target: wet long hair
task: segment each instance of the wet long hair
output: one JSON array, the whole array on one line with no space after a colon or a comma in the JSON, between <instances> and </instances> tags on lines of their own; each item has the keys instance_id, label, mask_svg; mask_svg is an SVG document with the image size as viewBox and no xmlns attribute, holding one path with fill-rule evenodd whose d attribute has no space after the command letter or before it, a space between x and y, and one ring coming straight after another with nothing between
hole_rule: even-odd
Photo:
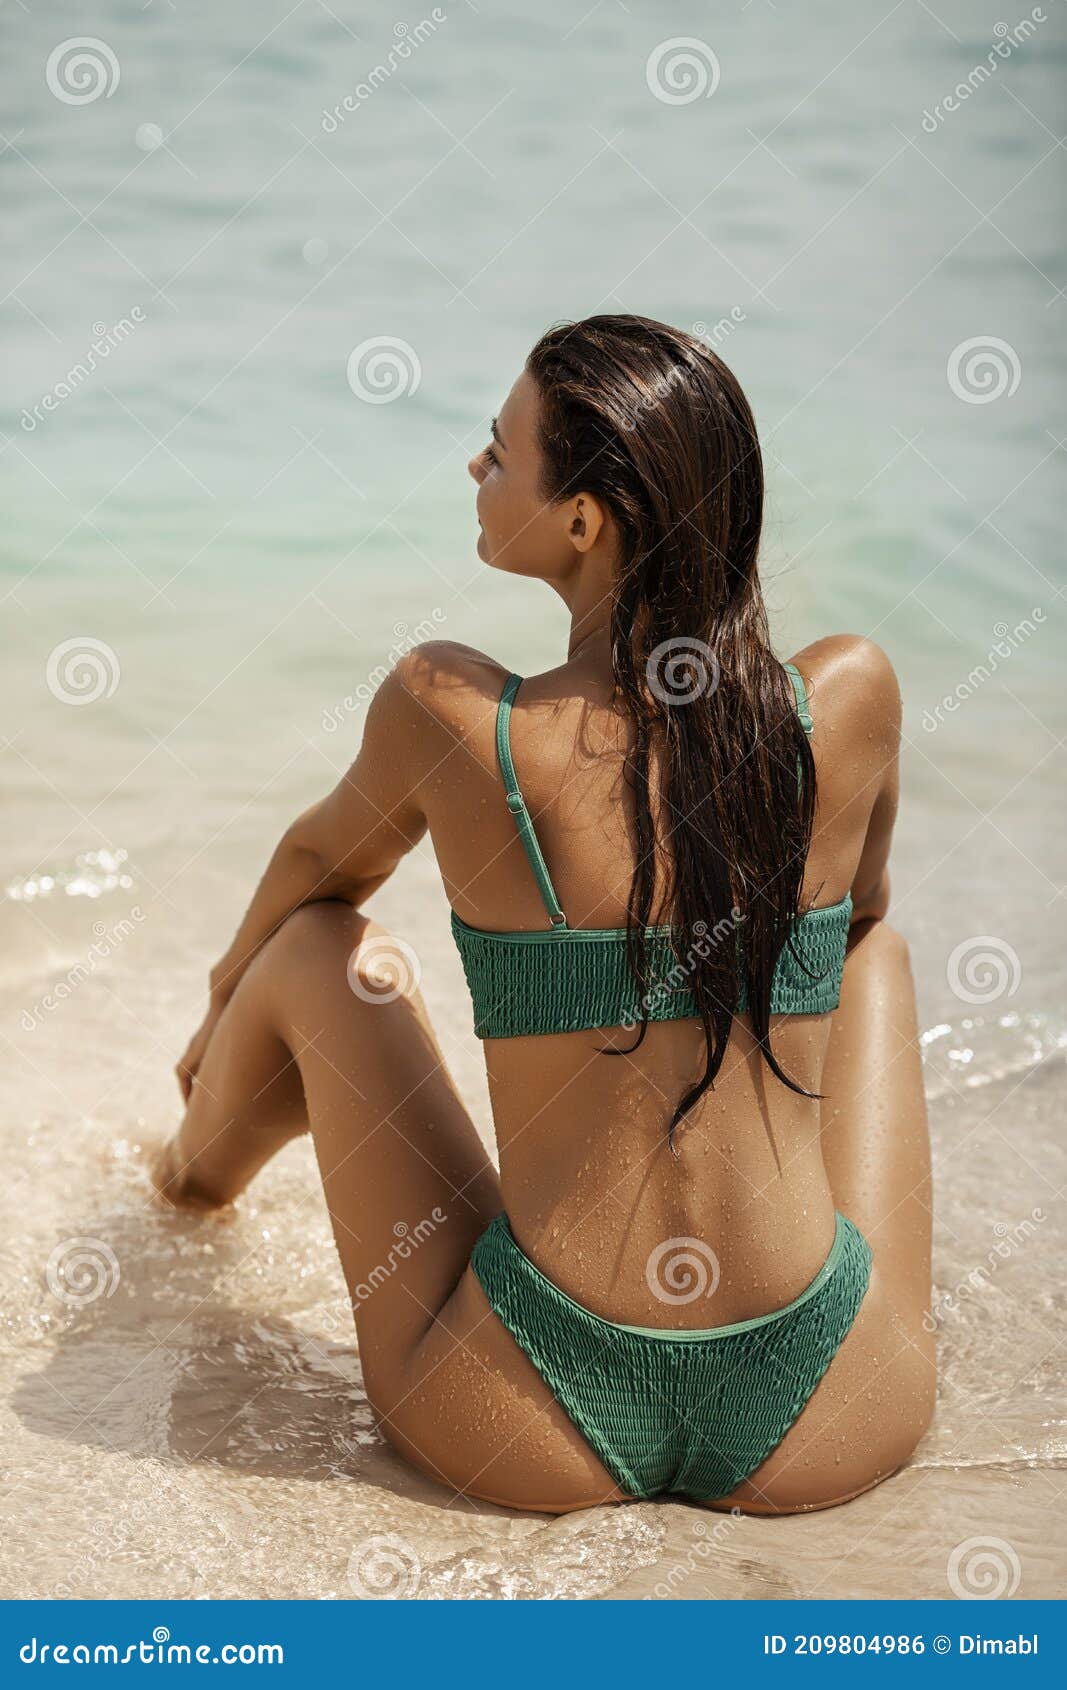
<instances>
[{"instance_id":1,"label":"wet long hair","mask_svg":"<svg viewBox=\"0 0 1067 1690\"><path fill-rule=\"evenodd\" d=\"M767 1067L791 1090L810 1096L783 1071L770 1045L771 990L776 964L798 916L816 801L816 772L788 674L773 654L757 566L764 496L762 459L752 414L736 378L700 337L636 315L604 315L552 328L533 348L526 365L539 390L545 496L556 503L587 492L608 508L619 532L620 560L611 605L612 664L617 698L634 726L624 772L633 796L636 854L628 898L627 952L636 991L635 1050L646 1035L654 994L645 929L654 920L669 920L705 1035L705 1068L674 1107L668 1138L716 1080L740 1003L739 955L744 959L748 1013ZM660 757L659 840L650 799L650 764L654 748ZM657 888L657 859L667 865L667 884Z\"/></svg>"}]
</instances>

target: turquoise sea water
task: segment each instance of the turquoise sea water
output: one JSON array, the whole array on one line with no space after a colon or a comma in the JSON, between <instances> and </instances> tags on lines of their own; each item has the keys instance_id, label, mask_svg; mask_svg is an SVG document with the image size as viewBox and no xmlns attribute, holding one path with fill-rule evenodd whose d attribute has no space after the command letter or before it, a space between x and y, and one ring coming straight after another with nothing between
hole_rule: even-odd
<instances>
[{"instance_id":1,"label":"turquoise sea water","mask_svg":"<svg viewBox=\"0 0 1067 1690\"><path fill-rule=\"evenodd\" d=\"M9 16L8 149L0 159L17 236L7 256L4 540L4 776L17 820L4 849L6 877L70 871L79 852L124 849L183 912L185 937L212 948L281 824L341 771L359 741L362 702L392 652L434 633L489 649L522 671L555 661L564 635L564 612L542 589L486 573L474 554L473 490L464 470L532 341L550 320L633 308L713 337L749 391L765 440L770 492L764 566L782 648L840 627L870 633L889 649L904 681L909 741L897 876L898 918L920 944L933 1011L953 1007L943 964L961 940L992 933L1015 952L1041 1009L1062 997L1063 598L1064 180L1062 147L1067 31L1061 4L1005 20L989 5L820 6L818 21L759 0L749 6L447 6L411 16L280 0L271 5L98 7L87 45L80 7ZM376 369L355 349L391 342Z\"/></svg>"},{"instance_id":2,"label":"turquoise sea water","mask_svg":"<svg viewBox=\"0 0 1067 1690\"><path fill-rule=\"evenodd\" d=\"M4 1140L23 1147L9 1200L43 1260L59 1236L90 1231L115 1242L131 1297L203 1296L203 1241L161 1242L136 1225L134 1140L175 1112L169 1070L199 1012L204 978L279 830L348 763L375 672L412 639L437 634L487 649L521 671L557 660L566 622L549 594L481 569L466 465L535 337L550 321L606 310L638 310L711 335L749 392L765 442L770 492L764 567L782 651L835 628L873 634L898 664L906 697L905 795L895 873L896 919L913 943L935 1098L955 1098L938 1142L970 1146L943 1166L939 1262L949 1285L985 1257L987 1229L1048 1203L1060 1129L1067 970L1063 959L1064 339L1064 5L1006 12L993 0L845 4L455 3L411 12L317 0L56 4L5 11L3 188L11 233L3 254L2 611L0 998ZM484 1097L428 845L374 906L416 943L450 1060L484 1122ZM247 1265L244 1234L223 1249L247 1310L305 1315L336 1289L325 1230L294 1244L291 1205L312 1188L282 1172L264 1211L277 1238ZM932 1463L953 1461L952 1414L964 1427L964 1461L1061 1450L1041 1376L1025 1385L992 1383L981 1423L951 1396ZM224 1345L190 1315L197 1392L182 1405L154 1348L146 1393L115 1412L126 1447L158 1457L169 1412L172 1447L191 1451ZM257 1378L296 1377L294 1401L248 1433L248 1459L307 1440L300 1415L332 1387L261 1325L262 1351L239 1353ZM127 1481L67 1428L46 1451L35 1435L11 1463L99 1497ZM1018 1268L1027 1296L1000 1309L1005 1349L1034 1309L1033 1356L1054 1313L1037 1254ZM374 404L348 380L353 351L387 337L404 392ZM949 1356L948 1379L977 1389L990 1345L981 1324ZM55 1336L55 1310L32 1292L11 1302L19 1335ZM281 1545L262 1578L302 1592L305 1562ZM98 1365L119 1382L141 1340L121 1331ZM124 1590L152 1593L145 1555L130 1549ZM203 1543L199 1526L172 1555L187 1585ZM220 1425L240 1390L221 1362ZM276 1501L279 1542L306 1505ZM309 1594L335 1578L305 1551ZM137 1287L137 1260L155 1260L156 1288ZM610 1530L594 1554L626 1561ZM253 1491L221 1508L231 1530ZM324 1484L314 1507L350 1508ZM190 1254L184 1292L169 1249ZM26 1573L35 1595L58 1575Z\"/></svg>"},{"instance_id":3,"label":"turquoise sea water","mask_svg":"<svg viewBox=\"0 0 1067 1690\"><path fill-rule=\"evenodd\" d=\"M431 616L444 634L495 650L521 668L551 661L563 633L560 610L524 585L486 578L475 557L467 461L534 337L550 320L626 308L713 331L751 396L766 442L771 492L765 563L784 644L839 626L875 633L901 667L919 748L910 778L939 816L955 802L940 773L984 810L1053 743L1064 722L1056 696L1061 539L1063 340L1063 7L1004 49L994 4L821 6L817 22L792 7L695 6L458 5L398 21L386 7L278 3L94 8L91 59L100 97L70 104L47 86L48 54L90 26L72 4L8 17L6 197L17 235L7 254L3 582L8 640L5 728L81 805L141 756L133 788L184 817L227 747L266 779L280 738L295 752L329 706ZM56 643L87 634L118 653L122 683L106 703L75 712L49 695L44 666ZM407 342L421 372L417 390L384 405L360 401L345 378L352 348L381 335ZM928 710L1035 607L1049 618L998 677L937 733L919 728ZM683 37L711 95L672 105L650 93L648 59L663 42ZM995 340L983 377L1007 391L983 404L960 399L945 372L961 343ZM1056 875L1040 817L1048 801L1032 792L1012 802L1040 874ZM50 411L41 404L88 355L99 330L116 342ZM936 114L959 80L992 59L996 66L951 113ZM15 766L16 791L51 815L51 796ZM158 735L195 770L189 777L145 735Z\"/></svg>"}]
</instances>

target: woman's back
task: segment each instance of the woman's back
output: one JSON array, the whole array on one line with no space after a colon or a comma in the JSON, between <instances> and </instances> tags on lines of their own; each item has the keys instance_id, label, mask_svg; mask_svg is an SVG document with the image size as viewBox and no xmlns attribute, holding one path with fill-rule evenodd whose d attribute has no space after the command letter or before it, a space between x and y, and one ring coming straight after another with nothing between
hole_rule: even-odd
<instances>
[{"instance_id":1,"label":"woman's back","mask_svg":"<svg viewBox=\"0 0 1067 1690\"><path fill-rule=\"evenodd\" d=\"M903 943L886 926L886 865L895 804L899 702L888 662L866 642L842 636L808 648L793 672L773 655L758 570L764 480L753 415L736 379L704 342L666 325L624 315L556 327L539 340L474 460L480 556L491 567L550 585L570 609L568 657L560 667L521 683L481 653L436 642L408 654L374 694L358 758L336 789L288 830L212 983L212 1004L180 1067L190 1106L160 1184L191 1202L231 1199L285 1139L309 1125L352 1302L368 1393L390 1438L408 1458L467 1494L552 1512L663 1492L768 1510L825 1505L874 1483L908 1454L930 1411L929 1176L913 993ZM420 941L386 934L360 907L430 830L489 1068L500 1178L455 1087L410 969L389 973Z\"/></svg>"},{"instance_id":2,"label":"woman's back","mask_svg":"<svg viewBox=\"0 0 1067 1690\"><path fill-rule=\"evenodd\" d=\"M700 1328L732 1323L780 1306L802 1291L826 1257L834 1236L834 1206L820 1151L818 1098L788 1090L767 1071L746 1014L735 1019L727 1053L715 1084L691 1111L674 1153L665 1140L673 1103L703 1070L704 1040L699 1020L651 1021L636 1049L633 1027L488 1039L485 1049L505 1202L513 1234L531 1259L568 1295L608 1319L637 1325ZM515 771L570 929L624 929L634 856L631 804L622 766L630 746L627 719L615 709L595 651L524 683L511 716L510 739ZM505 800L496 747L497 707L506 676L499 665L465 648L434 644L405 659L404 683L416 699L425 810L449 902L460 921L480 930L545 932L545 905ZM895 725L891 675L877 648L844 637L820 642L800 659L813 708L819 811L804 884L804 907L839 903L853 885ZM772 1046L785 1071L809 1093L819 1093L830 1015L775 1016ZM665 885L670 863L661 856L657 884Z\"/></svg>"}]
</instances>

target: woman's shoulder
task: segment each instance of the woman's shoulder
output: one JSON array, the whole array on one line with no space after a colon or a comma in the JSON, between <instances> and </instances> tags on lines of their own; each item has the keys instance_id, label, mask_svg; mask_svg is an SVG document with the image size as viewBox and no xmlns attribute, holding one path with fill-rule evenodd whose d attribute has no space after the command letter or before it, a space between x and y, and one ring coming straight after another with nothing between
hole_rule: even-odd
<instances>
[{"instance_id":1,"label":"woman's shoulder","mask_svg":"<svg viewBox=\"0 0 1067 1690\"><path fill-rule=\"evenodd\" d=\"M484 716L489 707L495 712L508 670L488 655L469 646L451 640L429 640L413 647L396 662L389 678L396 701L414 702L421 714L452 732L462 731Z\"/></svg>"},{"instance_id":2,"label":"woman's shoulder","mask_svg":"<svg viewBox=\"0 0 1067 1690\"><path fill-rule=\"evenodd\" d=\"M793 660L804 677L824 690L856 695L856 701L863 699L874 705L884 705L900 699L900 686L887 652L865 634L826 634L797 652Z\"/></svg>"},{"instance_id":3,"label":"woman's shoulder","mask_svg":"<svg viewBox=\"0 0 1067 1690\"><path fill-rule=\"evenodd\" d=\"M403 686L421 697L440 689L472 688L486 690L494 686L499 691L508 672L500 663L485 653L457 641L434 639L412 646L396 663L394 673Z\"/></svg>"},{"instance_id":4,"label":"woman's shoulder","mask_svg":"<svg viewBox=\"0 0 1067 1690\"><path fill-rule=\"evenodd\" d=\"M901 698L896 672L887 653L870 638L856 634L832 634L819 639L798 652L793 660L805 683L809 697L815 741L833 738L836 754L854 749L861 758L869 756L881 766L896 756L900 738Z\"/></svg>"}]
</instances>

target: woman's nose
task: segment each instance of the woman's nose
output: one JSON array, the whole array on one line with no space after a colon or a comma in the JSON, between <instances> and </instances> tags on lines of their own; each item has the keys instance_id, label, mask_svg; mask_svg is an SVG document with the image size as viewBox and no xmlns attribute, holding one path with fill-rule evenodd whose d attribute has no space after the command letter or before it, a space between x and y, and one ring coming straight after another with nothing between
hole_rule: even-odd
<instances>
[{"instance_id":1,"label":"woman's nose","mask_svg":"<svg viewBox=\"0 0 1067 1690\"><path fill-rule=\"evenodd\" d=\"M485 477L485 467L483 457L479 454L469 460L468 467L468 472L479 486Z\"/></svg>"}]
</instances>

